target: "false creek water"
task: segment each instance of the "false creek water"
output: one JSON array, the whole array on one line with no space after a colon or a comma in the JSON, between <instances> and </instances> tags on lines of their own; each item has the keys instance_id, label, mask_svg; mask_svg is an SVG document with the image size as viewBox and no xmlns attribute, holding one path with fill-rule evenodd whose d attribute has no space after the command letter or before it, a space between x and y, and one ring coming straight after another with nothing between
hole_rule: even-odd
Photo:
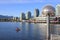
<instances>
[{"instance_id":1,"label":"false creek water","mask_svg":"<svg viewBox=\"0 0 60 40\"><path fill-rule=\"evenodd\" d=\"M20 22L0 22L0 40L45 40L45 38L47 35L47 25L42 23L32 23ZM60 28L60 25L58 24L54 24L50 25L52 32L51 30L51 34L59 34L60 36L60 30L57 28ZM16 30L17 26L20 30L18 33ZM58 29L58 30L57 31L57 29Z\"/></svg>"}]
</instances>

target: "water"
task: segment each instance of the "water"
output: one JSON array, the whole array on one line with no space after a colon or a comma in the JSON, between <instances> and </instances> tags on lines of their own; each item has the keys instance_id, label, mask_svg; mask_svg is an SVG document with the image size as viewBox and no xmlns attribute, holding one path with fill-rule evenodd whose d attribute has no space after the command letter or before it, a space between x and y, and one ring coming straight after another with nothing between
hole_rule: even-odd
<instances>
[{"instance_id":1,"label":"water","mask_svg":"<svg viewBox=\"0 0 60 40\"><path fill-rule=\"evenodd\" d=\"M45 40L47 35L47 25L42 23L31 23L19 22L0 22L0 40ZM51 26L51 34L56 34L60 35L60 28L59 30L60 26L59 24L53 24L49 26ZM16 30L17 27L21 29L20 30L18 33Z\"/></svg>"}]
</instances>

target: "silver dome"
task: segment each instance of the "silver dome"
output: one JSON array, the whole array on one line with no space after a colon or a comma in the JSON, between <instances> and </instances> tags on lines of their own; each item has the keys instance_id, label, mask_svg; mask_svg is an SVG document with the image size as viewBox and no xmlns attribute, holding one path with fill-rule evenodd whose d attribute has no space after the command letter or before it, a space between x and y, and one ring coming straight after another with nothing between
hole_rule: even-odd
<instances>
[{"instance_id":1,"label":"silver dome","mask_svg":"<svg viewBox=\"0 0 60 40\"><path fill-rule=\"evenodd\" d=\"M50 16L55 16L55 8L49 5L48 5L44 7L42 11L42 15L44 16L48 16L47 15L49 12Z\"/></svg>"}]
</instances>

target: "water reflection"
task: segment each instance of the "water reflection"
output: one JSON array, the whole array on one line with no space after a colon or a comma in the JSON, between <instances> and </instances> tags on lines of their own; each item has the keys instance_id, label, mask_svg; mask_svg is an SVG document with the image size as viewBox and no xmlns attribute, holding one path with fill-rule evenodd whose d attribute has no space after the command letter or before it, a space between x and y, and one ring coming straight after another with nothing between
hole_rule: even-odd
<instances>
[{"instance_id":1,"label":"water reflection","mask_svg":"<svg viewBox=\"0 0 60 40\"><path fill-rule=\"evenodd\" d=\"M23 35L20 35L24 38L21 39L28 40L43 40L43 38L45 38L47 34L46 35L46 31L47 33L45 25L43 26L42 24L36 23L37 24L31 23L26 23L22 22L21 25L22 29L21 34Z\"/></svg>"},{"instance_id":2,"label":"water reflection","mask_svg":"<svg viewBox=\"0 0 60 40\"><path fill-rule=\"evenodd\" d=\"M38 34L40 38L40 40L45 40L47 35L47 25L43 23L39 23L37 24L38 26L39 31L38 29L39 33L40 34Z\"/></svg>"},{"instance_id":3,"label":"water reflection","mask_svg":"<svg viewBox=\"0 0 60 40\"><path fill-rule=\"evenodd\" d=\"M41 23L35 23L37 24L31 23L22 22L14 23L9 22L11 23L7 22L5 23L0 23L0 40L2 39L3 40L45 40L47 35L47 24ZM55 24L51 24L53 25L50 25L50 31L51 29L50 34L56 34L60 35L60 25ZM16 28L19 29L21 29L17 31Z\"/></svg>"},{"instance_id":4,"label":"water reflection","mask_svg":"<svg viewBox=\"0 0 60 40\"><path fill-rule=\"evenodd\" d=\"M51 25L51 34L55 34L60 35L60 25L58 24L53 24L55 25Z\"/></svg>"},{"instance_id":5,"label":"water reflection","mask_svg":"<svg viewBox=\"0 0 60 40\"><path fill-rule=\"evenodd\" d=\"M22 25L22 29L21 33L23 38L21 39L24 40L33 40L33 24L29 23L25 23L23 21L21 27Z\"/></svg>"},{"instance_id":6,"label":"water reflection","mask_svg":"<svg viewBox=\"0 0 60 40\"><path fill-rule=\"evenodd\" d=\"M33 40L33 25L30 23L26 23L26 26L28 30L27 31L27 36L28 40Z\"/></svg>"},{"instance_id":7,"label":"water reflection","mask_svg":"<svg viewBox=\"0 0 60 40\"><path fill-rule=\"evenodd\" d=\"M31 23L26 23L22 22L20 26L22 28L21 35L23 40L46 40L47 36L47 24L41 23L35 23L37 24ZM57 25L51 24L50 27L50 34L60 34L60 29L59 31L60 26L59 28L60 24L59 26Z\"/></svg>"}]
</instances>

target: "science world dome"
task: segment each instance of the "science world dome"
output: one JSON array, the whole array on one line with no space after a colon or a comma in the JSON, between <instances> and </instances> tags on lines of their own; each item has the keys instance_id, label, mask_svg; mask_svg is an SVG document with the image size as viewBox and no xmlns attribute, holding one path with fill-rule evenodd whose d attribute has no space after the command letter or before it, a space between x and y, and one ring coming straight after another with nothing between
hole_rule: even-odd
<instances>
[{"instance_id":1,"label":"science world dome","mask_svg":"<svg viewBox=\"0 0 60 40\"><path fill-rule=\"evenodd\" d=\"M50 16L55 16L55 8L53 6L49 5L48 5L44 7L43 7L42 11L42 15L45 16L47 16L48 12Z\"/></svg>"}]
</instances>

